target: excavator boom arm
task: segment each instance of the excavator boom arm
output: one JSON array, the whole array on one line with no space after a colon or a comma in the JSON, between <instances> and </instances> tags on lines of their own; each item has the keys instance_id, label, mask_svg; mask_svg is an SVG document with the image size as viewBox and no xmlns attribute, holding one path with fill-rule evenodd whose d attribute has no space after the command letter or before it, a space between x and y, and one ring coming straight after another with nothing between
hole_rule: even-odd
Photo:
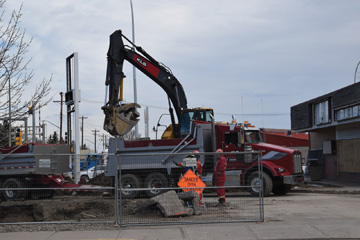
<instances>
[{"instance_id":1,"label":"excavator boom arm","mask_svg":"<svg viewBox=\"0 0 360 240\"><path fill-rule=\"evenodd\" d=\"M116 30L110 37L110 41L113 45L113 49L117 50L117 54L112 51L108 53L108 58L110 53L113 59L119 62L119 71L122 75L122 68L120 72L120 70L123 66L123 61L126 60L150 78L155 82L166 92L172 103L175 109L177 117L179 118L182 110L187 109L187 101L185 93L183 87L173 74L167 69L161 65L153 58L140 47L134 45L135 47L140 53L137 52L133 49L125 46L122 39L123 37L121 30ZM124 39L128 40L132 44L127 38Z\"/></svg>"},{"instance_id":2,"label":"excavator boom arm","mask_svg":"<svg viewBox=\"0 0 360 240\"><path fill-rule=\"evenodd\" d=\"M109 86L109 100L107 105L103 107L104 113L108 118L104 123L104 128L106 129L113 115L111 115L114 110L119 104L119 96L121 89L121 82L125 76L122 70L124 61L126 60L158 84L166 93L172 104L175 109L175 112L179 122L182 110L187 110L187 99L183 87L170 70L163 66L142 49L134 44L122 34L121 30L116 30L110 37L110 44L108 54L108 63L106 80L105 84ZM132 44L134 49L124 45L123 38L124 38ZM134 113L135 108L131 108L130 113ZM172 117L173 126L175 126L174 118ZM171 106L170 108L170 114L172 114Z\"/></svg>"}]
</instances>

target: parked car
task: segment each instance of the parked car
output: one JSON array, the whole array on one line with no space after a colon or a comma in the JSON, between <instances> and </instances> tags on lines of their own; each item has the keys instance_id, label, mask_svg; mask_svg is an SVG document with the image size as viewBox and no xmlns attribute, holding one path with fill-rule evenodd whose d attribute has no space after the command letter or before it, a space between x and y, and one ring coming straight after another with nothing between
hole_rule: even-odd
<instances>
[{"instance_id":1,"label":"parked car","mask_svg":"<svg viewBox=\"0 0 360 240\"><path fill-rule=\"evenodd\" d=\"M80 171L80 183L86 183L90 181L90 180L103 173L106 166L102 165L92 166L91 168Z\"/></svg>"}]
</instances>

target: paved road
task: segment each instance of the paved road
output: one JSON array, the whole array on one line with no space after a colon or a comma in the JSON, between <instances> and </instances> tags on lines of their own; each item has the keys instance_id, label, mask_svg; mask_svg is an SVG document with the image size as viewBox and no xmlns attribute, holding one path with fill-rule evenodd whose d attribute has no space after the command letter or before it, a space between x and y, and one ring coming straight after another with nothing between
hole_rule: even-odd
<instances>
[{"instance_id":1,"label":"paved road","mask_svg":"<svg viewBox=\"0 0 360 240\"><path fill-rule=\"evenodd\" d=\"M360 197L358 185L348 187L340 186L317 185L306 189L296 189L287 196L277 197L269 197L264 199L265 217L265 222L258 223L252 222L234 223L212 224L178 225L164 226L116 227L106 230L95 231L91 230L87 231L52 231L30 232L0 233L0 240L46 240L55 240L74 239L89 240L112 239L151 239L168 240L173 239L186 240L239 239L352 239L360 239Z\"/></svg>"}]
</instances>

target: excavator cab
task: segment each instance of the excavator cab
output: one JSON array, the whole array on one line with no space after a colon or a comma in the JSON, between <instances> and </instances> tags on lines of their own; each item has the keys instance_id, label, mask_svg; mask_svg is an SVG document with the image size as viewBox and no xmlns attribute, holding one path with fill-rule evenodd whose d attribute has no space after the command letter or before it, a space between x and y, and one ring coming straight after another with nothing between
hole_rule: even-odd
<instances>
[{"instance_id":1,"label":"excavator cab","mask_svg":"<svg viewBox=\"0 0 360 240\"><path fill-rule=\"evenodd\" d=\"M213 109L209 108L195 108L193 109L187 109L182 111L180 119L176 129L178 129L179 133L179 135L178 133L179 138L183 138L193 131L191 122L193 121L202 122L211 122L211 118L210 115L213 115ZM172 125L169 125L167 129L163 132L162 139L167 139L174 138L174 130Z\"/></svg>"},{"instance_id":2,"label":"excavator cab","mask_svg":"<svg viewBox=\"0 0 360 240\"><path fill-rule=\"evenodd\" d=\"M191 121L204 122L209 122L210 124L211 120L210 115L213 115L213 109L209 108L196 108L192 109L189 109L182 111L180 119L180 126L179 133L180 131L179 137L182 138L187 136L191 131L191 125L192 127Z\"/></svg>"}]
</instances>

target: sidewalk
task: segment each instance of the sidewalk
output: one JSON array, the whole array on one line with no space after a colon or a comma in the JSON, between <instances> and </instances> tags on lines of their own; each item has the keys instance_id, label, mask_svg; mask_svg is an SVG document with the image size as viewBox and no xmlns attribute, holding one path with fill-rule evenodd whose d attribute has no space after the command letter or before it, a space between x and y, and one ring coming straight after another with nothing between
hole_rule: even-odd
<instances>
[{"instance_id":1,"label":"sidewalk","mask_svg":"<svg viewBox=\"0 0 360 240\"><path fill-rule=\"evenodd\" d=\"M71 240L102 240L109 239L127 240L134 239L138 240L143 239L172 240L170 239L181 240L197 240L244 239L344 239L359 238L360 234L360 220L356 221L349 220L347 221L335 221L330 219L324 222L316 220L310 221L272 222L256 223L252 222L246 223L234 223L185 225L146 227L122 227L117 230L91 231L60 231L26 232L4 233L0 234L0 240L62 240L66 239Z\"/></svg>"},{"instance_id":2,"label":"sidewalk","mask_svg":"<svg viewBox=\"0 0 360 240\"><path fill-rule=\"evenodd\" d=\"M319 193L343 194L360 194L360 182L349 182L351 181L338 180L322 179L319 181L312 181L309 179L305 178L305 184L299 185L293 188L292 191L306 192Z\"/></svg>"}]
</instances>

